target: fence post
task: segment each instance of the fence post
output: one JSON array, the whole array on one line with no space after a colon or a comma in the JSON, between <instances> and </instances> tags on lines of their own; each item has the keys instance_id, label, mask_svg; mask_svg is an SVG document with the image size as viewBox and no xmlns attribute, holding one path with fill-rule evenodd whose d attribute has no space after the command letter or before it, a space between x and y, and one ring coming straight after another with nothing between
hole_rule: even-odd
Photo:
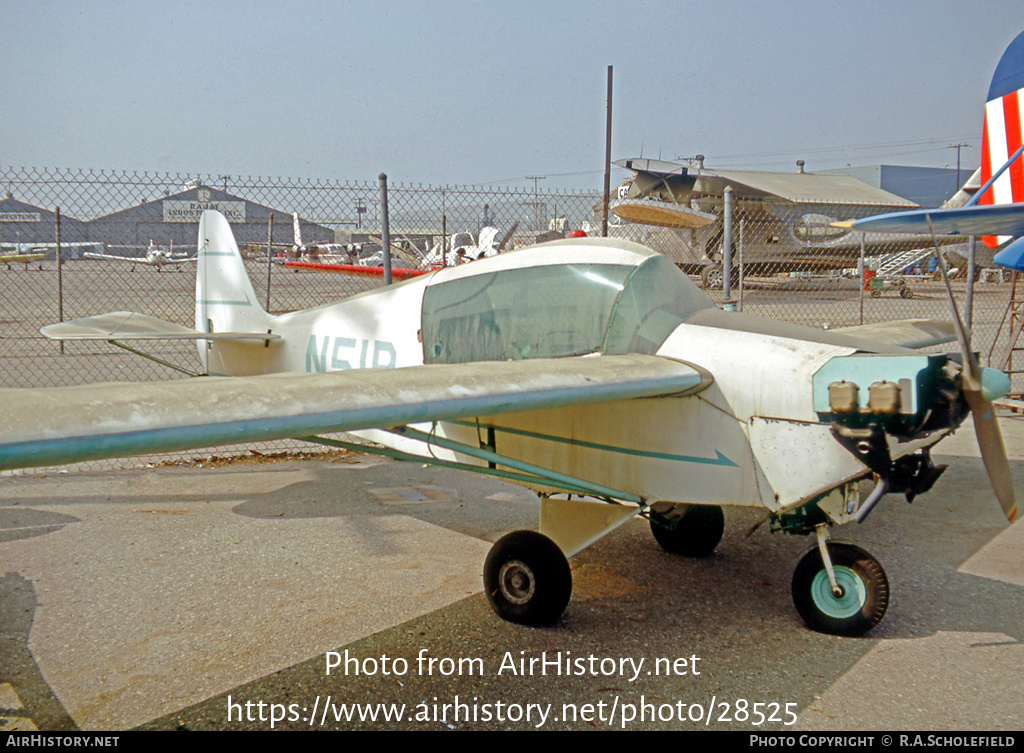
<instances>
[{"instance_id":1,"label":"fence post","mask_svg":"<svg viewBox=\"0 0 1024 753\"><path fill-rule=\"evenodd\" d=\"M864 325L864 295L866 283L865 278L866 269L865 268L865 235L862 231L860 235L860 254L858 262L858 276L859 298L859 324Z\"/></svg>"},{"instance_id":2,"label":"fence post","mask_svg":"<svg viewBox=\"0 0 1024 753\"><path fill-rule=\"evenodd\" d=\"M737 263L738 269L738 310L743 311L744 286L744 265L743 261L744 243L745 217L740 219L739 226L738 259Z\"/></svg>"},{"instance_id":3,"label":"fence post","mask_svg":"<svg viewBox=\"0 0 1024 753\"><path fill-rule=\"evenodd\" d=\"M390 285L392 280L389 220L387 185L387 175L383 172L378 175L379 182L381 210L384 276L385 285Z\"/></svg>"},{"instance_id":4,"label":"fence post","mask_svg":"<svg viewBox=\"0 0 1024 753\"><path fill-rule=\"evenodd\" d=\"M445 190L441 189L442 208L441 219L441 239L440 243L441 257L441 267L447 267L447 242L446 219L446 199Z\"/></svg>"},{"instance_id":5,"label":"fence post","mask_svg":"<svg viewBox=\"0 0 1024 753\"><path fill-rule=\"evenodd\" d=\"M274 216L272 212L269 216L268 229L267 256L267 274L266 297L266 303L265 310L269 312L271 304L271 278L272 262L273 232Z\"/></svg>"},{"instance_id":6,"label":"fence post","mask_svg":"<svg viewBox=\"0 0 1024 753\"><path fill-rule=\"evenodd\" d=\"M731 186L726 186L724 190L723 248L723 301L728 302L731 295L732 251L732 225L733 203L733 190Z\"/></svg>"},{"instance_id":7,"label":"fence post","mask_svg":"<svg viewBox=\"0 0 1024 753\"><path fill-rule=\"evenodd\" d=\"M55 230L57 273L58 299L58 322L64 322L63 309L62 265L62 256L60 226L60 207L55 207ZM60 339L60 346L59 351L63 356L64 352L64 341Z\"/></svg>"},{"instance_id":8,"label":"fence post","mask_svg":"<svg viewBox=\"0 0 1024 753\"><path fill-rule=\"evenodd\" d=\"M608 237L609 206L611 153L612 104L612 85L613 67L609 65L607 69L607 103L606 126L605 167L603 186L603 198L602 237Z\"/></svg>"},{"instance_id":9,"label":"fence post","mask_svg":"<svg viewBox=\"0 0 1024 753\"><path fill-rule=\"evenodd\" d=\"M973 298L975 279L976 236L969 237L968 252L967 287L966 293L965 308L966 325L969 329L972 325L973 315Z\"/></svg>"}]
</instances>

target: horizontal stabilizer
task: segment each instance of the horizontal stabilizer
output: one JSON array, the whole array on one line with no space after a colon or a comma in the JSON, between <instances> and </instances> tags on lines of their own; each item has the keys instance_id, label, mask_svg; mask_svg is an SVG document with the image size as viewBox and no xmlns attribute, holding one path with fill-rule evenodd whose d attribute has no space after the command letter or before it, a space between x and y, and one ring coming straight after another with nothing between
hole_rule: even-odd
<instances>
[{"instance_id":1,"label":"horizontal stabilizer","mask_svg":"<svg viewBox=\"0 0 1024 753\"><path fill-rule=\"evenodd\" d=\"M243 333L235 332L205 333L156 318L136 313L119 311L48 325L40 330L42 334L51 339L58 340L210 340L218 339L263 341L280 339L279 335L267 333Z\"/></svg>"},{"instance_id":2,"label":"horizontal stabilizer","mask_svg":"<svg viewBox=\"0 0 1024 753\"><path fill-rule=\"evenodd\" d=\"M304 437L331 432L394 427L411 423L502 414L632 398L688 394L704 389L712 380L707 372L681 362L655 356L627 355L420 366L398 369L351 370L312 374L288 373L241 378L210 377L171 382L130 384L116 383L61 388L0 390L0 400L9 410L0 450L0 470L42 466L256 441Z\"/></svg>"},{"instance_id":3,"label":"horizontal stabilizer","mask_svg":"<svg viewBox=\"0 0 1024 753\"><path fill-rule=\"evenodd\" d=\"M948 321L921 319L908 319L834 329L830 331L862 339L910 348L917 349L954 341L958 338L954 325Z\"/></svg>"}]
</instances>

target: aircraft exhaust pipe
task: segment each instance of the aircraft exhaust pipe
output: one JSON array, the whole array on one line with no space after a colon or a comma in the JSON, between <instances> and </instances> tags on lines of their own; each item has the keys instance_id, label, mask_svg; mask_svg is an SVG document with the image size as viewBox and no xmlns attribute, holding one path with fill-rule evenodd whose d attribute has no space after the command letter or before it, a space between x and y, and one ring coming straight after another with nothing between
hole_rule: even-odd
<instances>
[{"instance_id":1,"label":"aircraft exhaust pipe","mask_svg":"<svg viewBox=\"0 0 1024 753\"><path fill-rule=\"evenodd\" d=\"M888 481L884 478L880 478L874 489L858 510L855 517L858 524L862 523L876 505L887 492L889 487Z\"/></svg>"}]
</instances>

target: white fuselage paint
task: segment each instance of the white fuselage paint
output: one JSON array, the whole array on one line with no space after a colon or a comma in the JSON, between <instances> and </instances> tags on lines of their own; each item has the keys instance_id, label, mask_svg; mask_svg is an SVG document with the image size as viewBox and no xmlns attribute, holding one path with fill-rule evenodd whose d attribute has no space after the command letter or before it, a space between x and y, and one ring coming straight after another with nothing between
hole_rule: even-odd
<instances>
[{"instance_id":1,"label":"white fuselage paint","mask_svg":"<svg viewBox=\"0 0 1024 753\"><path fill-rule=\"evenodd\" d=\"M812 410L812 375L829 359L854 353L853 348L685 323L676 327L657 354L697 364L712 374L715 383L697 395L619 401L479 418L477 422L424 428L475 446L487 441L487 427L493 427L496 452L653 501L764 506L777 511L866 470L834 440ZM446 269L383 289L364 293L330 306L279 315L266 314L260 307L238 256L200 251L197 285L197 329L221 331L273 332L282 338L263 343L220 341L202 345L210 374L239 376L284 372L334 371L349 368L400 368L424 363L420 320L425 289L442 281L525 265L601 262L635 264L653 252L634 246L569 241ZM360 435L401 450L424 453L424 444L373 429ZM437 457L481 464L433 446L428 453Z\"/></svg>"}]
</instances>

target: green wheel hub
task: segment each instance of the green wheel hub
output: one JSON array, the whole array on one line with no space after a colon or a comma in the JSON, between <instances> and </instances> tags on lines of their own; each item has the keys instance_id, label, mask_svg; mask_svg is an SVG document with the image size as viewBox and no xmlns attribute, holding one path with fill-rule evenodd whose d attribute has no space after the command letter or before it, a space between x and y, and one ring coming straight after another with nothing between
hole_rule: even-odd
<instances>
[{"instance_id":1,"label":"green wheel hub","mask_svg":"<svg viewBox=\"0 0 1024 753\"><path fill-rule=\"evenodd\" d=\"M858 636L867 632L881 620L887 608L889 597L889 585L883 569L873 557L855 545L832 541L827 545L840 595L834 595L819 547L813 547L802 557L795 570L791 588L794 604L801 617L811 629L828 634L847 636Z\"/></svg>"},{"instance_id":2,"label":"green wheel hub","mask_svg":"<svg viewBox=\"0 0 1024 753\"><path fill-rule=\"evenodd\" d=\"M854 571L847 567L835 567L834 571L837 582L843 593L838 597L834 595L826 571L822 570L817 573L811 585L811 595L816 605L824 614L836 619L846 619L859 613L866 602L866 590L863 582Z\"/></svg>"}]
</instances>

